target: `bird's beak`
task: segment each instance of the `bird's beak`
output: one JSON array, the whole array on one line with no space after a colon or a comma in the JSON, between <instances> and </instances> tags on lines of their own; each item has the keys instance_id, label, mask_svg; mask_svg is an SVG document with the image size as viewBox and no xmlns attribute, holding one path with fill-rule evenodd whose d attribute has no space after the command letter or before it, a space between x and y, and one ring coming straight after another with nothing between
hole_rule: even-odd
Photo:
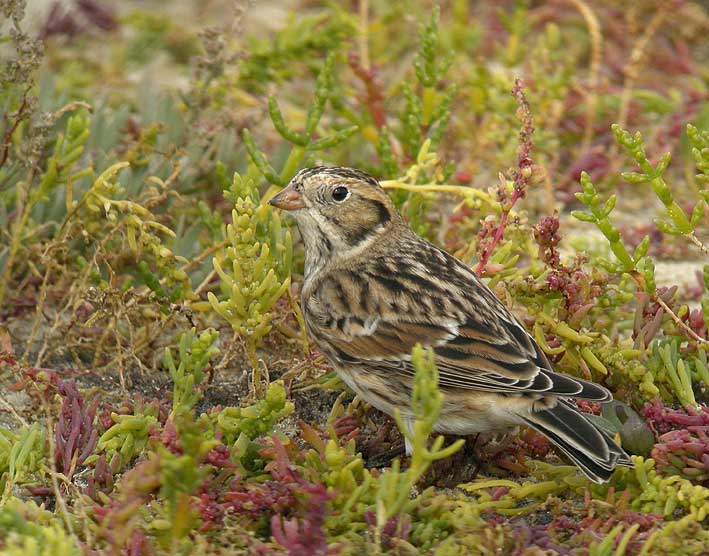
<instances>
[{"instance_id":1,"label":"bird's beak","mask_svg":"<svg viewBox=\"0 0 709 556\"><path fill-rule=\"evenodd\" d=\"M272 198L269 202L270 205L288 211L300 209L305 207L302 195L294 189L292 185L289 185Z\"/></svg>"}]
</instances>

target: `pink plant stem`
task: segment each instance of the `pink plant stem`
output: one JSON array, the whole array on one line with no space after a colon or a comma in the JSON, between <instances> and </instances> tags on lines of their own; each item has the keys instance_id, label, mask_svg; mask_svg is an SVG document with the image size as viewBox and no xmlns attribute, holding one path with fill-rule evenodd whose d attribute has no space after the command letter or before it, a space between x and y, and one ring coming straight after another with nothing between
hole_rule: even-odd
<instances>
[{"instance_id":1,"label":"pink plant stem","mask_svg":"<svg viewBox=\"0 0 709 556\"><path fill-rule=\"evenodd\" d=\"M485 268L488 260L495 248L497 244L503 237L508 216L515 204L523 195L525 191L521 190L515 189L513 193L508 206L504 208L500 218L500 221L490 244L484 249L475 271L478 276L482 276L485 272Z\"/></svg>"},{"instance_id":2,"label":"pink plant stem","mask_svg":"<svg viewBox=\"0 0 709 556\"><path fill-rule=\"evenodd\" d=\"M491 242L485 247L474 272L479 276L485 273L487 263L497 244L503 236L509 214L517 201L525 194L533 165L531 154L533 147L532 136L534 129L529 104L525 97L521 80L516 79L511 93L519 104L518 117L523 123L519 133L519 146L517 156L517 168L512 171L514 185L511 198L507 202L506 197L504 177L501 176L502 183L501 198L503 205L501 217Z\"/></svg>"}]
</instances>

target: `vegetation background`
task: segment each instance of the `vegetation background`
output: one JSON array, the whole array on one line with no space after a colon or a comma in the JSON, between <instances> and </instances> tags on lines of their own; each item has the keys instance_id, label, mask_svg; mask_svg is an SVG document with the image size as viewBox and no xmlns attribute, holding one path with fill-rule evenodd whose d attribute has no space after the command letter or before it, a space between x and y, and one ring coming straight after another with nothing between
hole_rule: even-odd
<instances>
[{"instance_id":1,"label":"vegetation background","mask_svg":"<svg viewBox=\"0 0 709 556\"><path fill-rule=\"evenodd\" d=\"M635 556L709 554L709 217L708 16L704 2L579 0L519 1L209 1L0 0L0 554L11 556L199 554L304 555L367 554ZM316 163L356 166L380 178L414 229L472 266L522 320L559 370L606 384L618 400L605 406L582 405L633 454L634 469L618 469L608 485L592 485L531 430L479 439L475 450L430 434L441 402L430 354L417 350L415 453L398 463L403 439L395 422L353 398L305 336L298 304L303 252L296 231L264 202L301 167Z\"/></svg>"}]
</instances>

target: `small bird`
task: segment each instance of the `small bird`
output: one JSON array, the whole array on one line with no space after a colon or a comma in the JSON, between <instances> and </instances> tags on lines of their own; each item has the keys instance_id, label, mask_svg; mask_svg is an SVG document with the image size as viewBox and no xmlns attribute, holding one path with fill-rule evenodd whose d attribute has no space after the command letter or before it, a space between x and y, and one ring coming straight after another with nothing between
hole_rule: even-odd
<instances>
[{"instance_id":1,"label":"small bird","mask_svg":"<svg viewBox=\"0 0 709 556\"><path fill-rule=\"evenodd\" d=\"M305 260L302 306L308 332L342 379L360 398L391 416L398 407L406 427L412 427L414 416L410 407L414 370L411 360L412 348L418 343L433 350L439 372L439 388L445 398L435 429L445 434L464 435L503 430L523 423L545 435L594 482L606 482L617 465L632 465L628 456L607 434L577 410L571 398L604 402L613 399L609 391L598 384L555 372L545 354L520 323L468 266L411 231L377 180L363 171L342 167L314 167L299 171L285 188L270 200L270 204L293 214L304 242Z\"/></svg>"}]
</instances>

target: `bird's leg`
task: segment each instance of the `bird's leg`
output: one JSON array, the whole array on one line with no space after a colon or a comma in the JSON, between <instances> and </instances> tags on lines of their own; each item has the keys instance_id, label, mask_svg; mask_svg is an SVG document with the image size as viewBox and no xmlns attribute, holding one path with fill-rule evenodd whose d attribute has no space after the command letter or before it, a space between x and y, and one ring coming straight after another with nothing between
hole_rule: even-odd
<instances>
[{"instance_id":1,"label":"bird's leg","mask_svg":"<svg viewBox=\"0 0 709 556\"><path fill-rule=\"evenodd\" d=\"M377 463L382 462L390 463L395 458L404 455L408 457L411 456L413 450L413 446L406 434L403 434L404 438L404 450L402 451L400 446L395 447L387 451L377 455L375 460ZM414 421L410 419L402 419L407 434L413 435L413 427ZM374 462L370 460L369 465L371 467L375 467Z\"/></svg>"},{"instance_id":2,"label":"bird's leg","mask_svg":"<svg viewBox=\"0 0 709 556\"><path fill-rule=\"evenodd\" d=\"M376 468L390 466L395 458L405 455L405 452L402 445L398 445L384 452L377 454L369 459L365 464L367 468Z\"/></svg>"},{"instance_id":3,"label":"bird's leg","mask_svg":"<svg viewBox=\"0 0 709 556\"><path fill-rule=\"evenodd\" d=\"M479 472L482 465L482 460L477 456L476 451L476 446L481 433L476 433L472 441L466 440L464 447L464 452L465 456L470 458L474 461L475 465L470 480L475 480Z\"/></svg>"},{"instance_id":4,"label":"bird's leg","mask_svg":"<svg viewBox=\"0 0 709 556\"><path fill-rule=\"evenodd\" d=\"M467 456L475 457L475 451L477 443L481 433L476 433L473 438L472 442L466 441L464 449Z\"/></svg>"},{"instance_id":5,"label":"bird's leg","mask_svg":"<svg viewBox=\"0 0 709 556\"><path fill-rule=\"evenodd\" d=\"M393 420L387 418L377 429L376 436L363 446L363 453L365 456L365 464L367 468L376 468L390 466L395 458L410 455L410 447L407 442L400 442L400 436L393 431L399 431ZM381 446L382 442L388 445L388 449Z\"/></svg>"}]
</instances>

